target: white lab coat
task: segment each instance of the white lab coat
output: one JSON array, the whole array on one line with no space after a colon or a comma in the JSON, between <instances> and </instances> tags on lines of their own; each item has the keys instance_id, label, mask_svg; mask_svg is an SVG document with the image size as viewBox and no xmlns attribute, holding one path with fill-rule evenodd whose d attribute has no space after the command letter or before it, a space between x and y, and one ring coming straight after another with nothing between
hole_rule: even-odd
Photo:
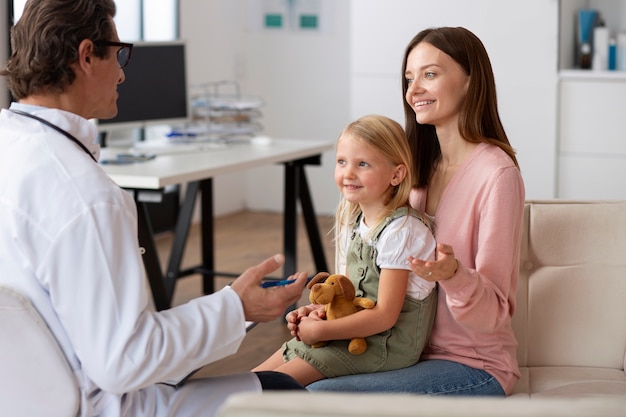
<instances>
[{"instance_id":1,"label":"white lab coat","mask_svg":"<svg viewBox=\"0 0 626 417\"><path fill-rule=\"evenodd\" d=\"M144 272L137 236L136 207L130 195L118 187L90 157L72 141L36 120L2 110L0 120L0 281L24 293L44 317L63 349L73 369L82 393L80 416L210 416L230 392L249 390L260 391L260 383L254 374L248 373L226 378L193 381L176 390L159 382L177 382L195 369L236 352L245 334L245 321L242 304L236 293L230 287L163 312L154 311ZM31 112L53 123L77 137L97 156L100 150L94 143L97 131L93 124L77 115L57 110L16 105L21 109Z\"/></svg>"}]
</instances>

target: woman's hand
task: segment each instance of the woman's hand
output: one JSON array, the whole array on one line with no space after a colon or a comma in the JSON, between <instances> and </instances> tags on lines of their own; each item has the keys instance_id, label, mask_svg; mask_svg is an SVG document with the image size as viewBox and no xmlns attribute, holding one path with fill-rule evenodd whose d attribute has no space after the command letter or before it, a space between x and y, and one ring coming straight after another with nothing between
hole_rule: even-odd
<instances>
[{"instance_id":1,"label":"woman's hand","mask_svg":"<svg viewBox=\"0 0 626 417\"><path fill-rule=\"evenodd\" d=\"M412 271L417 275L429 281L434 282L448 279L456 274L458 267L458 260L455 258L453 249L450 245L438 243L437 246L436 261L426 261L410 257L408 258Z\"/></svg>"}]
</instances>

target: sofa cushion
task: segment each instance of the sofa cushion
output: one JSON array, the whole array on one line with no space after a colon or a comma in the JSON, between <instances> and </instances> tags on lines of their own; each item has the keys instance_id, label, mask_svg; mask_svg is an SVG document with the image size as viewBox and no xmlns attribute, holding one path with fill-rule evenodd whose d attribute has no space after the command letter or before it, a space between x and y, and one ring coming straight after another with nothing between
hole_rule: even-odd
<instances>
[{"instance_id":1,"label":"sofa cushion","mask_svg":"<svg viewBox=\"0 0 626 417\"><path fill-rule=\"evenodd\" d=\"M434 397L403 394L342 394L322 392L309 393L273 392L251 394L237 394L228 398L218 414L219 417L379 417L421 416L436 417L592 417L623 417L626 404L626 398L594 398L562 399L550 398L538 399L510 398L506 399L489 397Z\"/></svg>"},{"instance_id":2,"label":"sofa cushion","mask_svg":"<svg viewBox=\"0 0 626 417\"><path fill-rule=\"evenodd\" d=\"M587 397L621 397L626 399L626 375L621 369L616 369L581 367L532 367L521 369L521 377L510 397L530 397L534 398L551 397L566 397L570 398Z\"/></svg>"},{"instance_id":3,"label":"sofa cushion","mask_svg":"<svg viewBox=\"0 0 626 417\"><path fill-rule=\"evenodd\" d=\"M520 278L516 310L513 322L515 332L519 342L518 355L520 366L542 367L547 366L562 366L624 369L626 348L626 202L570 202L528 202L525 207L524 230L520 263Z\"/></svg>"},{"instance_id":4,"label":"sofa cushion","mask_svg":"<svg viewBox=\"0 0 626 417\"><path fill-rule=\"evenodd\" d=\"M518 340L518 358L522 375L512 394L519 396L541 396L614 395L626 397L626 374L624 370L626 359L626 202L601 202L529 201L525 206L520 257L520 275L516 309L512 323Z\"/></svg>"}]
</instances>

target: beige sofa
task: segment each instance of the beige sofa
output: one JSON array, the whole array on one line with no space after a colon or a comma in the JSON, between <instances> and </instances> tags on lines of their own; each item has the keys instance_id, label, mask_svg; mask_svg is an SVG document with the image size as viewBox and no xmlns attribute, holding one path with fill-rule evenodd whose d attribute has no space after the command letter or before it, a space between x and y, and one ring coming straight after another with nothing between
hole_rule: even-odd
<instances>
[{"instance_id":1,"label":"beige sofa","mask_svg":"<svg viewBox=\"0 0 626 417\"><path fill-rule=\"evenodd\" d=\"M221 417L306 416L503 416L626 416L626 202L528 201L525 208L517 308L513 322L519 344L518 359L522 375L512 395L506 399L476 398L422 397L411 395L312 393L241 394L229 398L221 411Z\"/></svg>"}]
</instances>

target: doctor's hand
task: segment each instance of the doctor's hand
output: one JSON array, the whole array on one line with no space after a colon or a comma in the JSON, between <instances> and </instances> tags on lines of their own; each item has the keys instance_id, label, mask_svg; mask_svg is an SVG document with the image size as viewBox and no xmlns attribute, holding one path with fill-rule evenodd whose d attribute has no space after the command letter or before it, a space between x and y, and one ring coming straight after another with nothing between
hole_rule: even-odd
<instances>
[{"instance_id":1,"label":"doctor's hand","mask_svg":"<svg viewBox=\"0 0 626 417\"><path fill-rule=\"evenodd\" d=\"M264 277L278 269L284 262L284 256L279 254L269 258L257 265L249 268L234 281L230 286L239 296L242 302L246 321L263 322L274 320L284 314L286 309L300 299L302 293L307 281L307 273L299 272L290 277L296 281L288 285L268 288L262 288L261 284Z\"/></svg>"}]
</instances>

